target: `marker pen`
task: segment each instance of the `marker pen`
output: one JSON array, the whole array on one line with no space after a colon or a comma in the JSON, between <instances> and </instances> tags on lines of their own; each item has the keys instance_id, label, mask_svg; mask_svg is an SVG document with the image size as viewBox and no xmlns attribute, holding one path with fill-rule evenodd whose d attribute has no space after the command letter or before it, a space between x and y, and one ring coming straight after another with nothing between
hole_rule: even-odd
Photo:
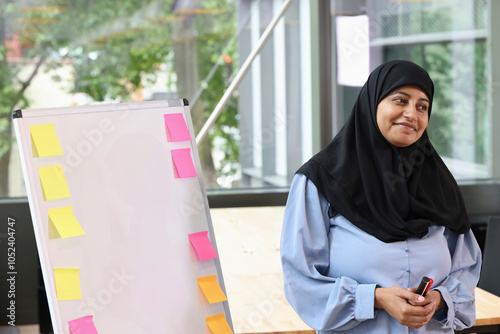
<instances>
[{"instance_id":1,"label":"marker pen","mask_svg":"<svg viewBox=\"0 0 500 334\"><path fill-rule=\"evenodd\" d=\"M426 294L430 289L432 284L433 284L433 280L432 279L427 277L428 276L424 276L421 281L415 293L416 293L420 295L425 296Z\"/></svg>"}]
</instances>

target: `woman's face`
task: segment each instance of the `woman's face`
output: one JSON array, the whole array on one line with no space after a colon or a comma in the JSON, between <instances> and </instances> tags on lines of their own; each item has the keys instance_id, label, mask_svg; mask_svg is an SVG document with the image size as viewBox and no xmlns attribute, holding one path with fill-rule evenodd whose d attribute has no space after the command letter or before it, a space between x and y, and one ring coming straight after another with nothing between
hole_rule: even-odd
<instances>
[{"instance_id":1,"label":"woman's face","mask_svg":"<svg viewBox=\"0 0 500 334\"><path fill-rule=\"evenodd\" d=\"M430 102L427 96L419 87L411 85L407 85L398 88L386 96L377 106L377 123L380 130L384 137L393 145L397 147L406 147L416 142L422 135L428 124L428 110Z\"/></svg>"}]
</instances>

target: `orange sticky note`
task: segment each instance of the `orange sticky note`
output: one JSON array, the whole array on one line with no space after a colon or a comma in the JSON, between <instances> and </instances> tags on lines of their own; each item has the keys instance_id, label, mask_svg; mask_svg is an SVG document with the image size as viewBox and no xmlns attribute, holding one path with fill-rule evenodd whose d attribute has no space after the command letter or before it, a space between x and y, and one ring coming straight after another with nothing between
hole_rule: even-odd
<instances>
[{"instance_id":1,"label":"orange sticky note","mask_svg":"<svg viewBox=\"0 0 500 334\"><path fill-rule=\"evenodd\" d=\"M198 284L209 302L210 303L215 303L224 301L228 300L221 288L216 279L216 275L210 275L212 276L199 277L197 280Z\"/></svg>"},{"instance_id":2,"label":"orange sticky note","mask_svg":"<svg viewBox=\"0 0 500 334\"><path fill-rule=\"evenodd\" d=\"M38 168L40 178L43 191L44 199L47 200L51 200L68 197L70 196L69 189L67 185L65 176L63 170L63 166L60 164L56 165Z\"/></svg>"},{"instance_id":3,"label":"orange sticky note","mask_svg":"<svg viewBox=\"0 0 500 334\"><path fill-rule=\"evenodd\" d=\"M233 334L233 332L226 319L225 318L223 312L212 316L206 317L206 322L213 334Z\"/></svg>"},{"instance_id":4,"label":"orange sticky note","mask_svg":"<svg viewBox=\"0 0 500 334\"><path fill-rule=\"evenodd\" d=\"M204 231L187 235L189 239L197 254L200 260L202 261L214 258L218 256L216 251L209 239L207 235L209 231Z\"/></svg>"},{"instance_id":5,"label":"orange sticky note","mask_svg":"<svg viewBox=\"0 0 500 334\"><path fill-rule=\"evenodd\" d=\"M55 125L53 124L41 124L39 125L31 125L30 130L32 141L34 145L34 150L35 156L40 157L52 156L57 155L62 155L63 152L54 129Z\"/></svg>"},{"instance_id":6,"label":"orange sticky note","mask_svg":"<svg viewBox=\"0 0 500 334\"><path fill-rule=\"evenodd\" d=\"M168 133L170 141L174 142L189 141L191 140L191 137L185 121L182 113L175 113L173 114L164 114L164 118Z\"/></svg>"},{"instance_id":7,"label":"orange sticky note","mask_svg":"<svg viewBox=\"0 0 500 334\"><path fill-rule=\"evenodd\" d=\"M93 322L93 317L94 316L91 315L83 317L74 320L68 321L70 332L72 334L98 334L97 330Z\"/></svg>"},{"instance_id":8,"label":"orange sticky note","mask_svg":"<svg viewBox=\"0 0 500 334\"><path fill-rule=\"evenodd\" d=\"M83 230L73 213L72 207L62 207L48 210L49 218L59 234L61 238L66 238L86 234Z\"/></svg>"},{"instance_id":9,"label":"orange sticky note","mask_svg":"<svg viewBox=\"0 0 500 334\"><path fill-rule=\"evenodd\" d=\"M179 178L186 178L193 177L197 176L196 170L192 160L190 152L192 148L185 148L181 149L177 149L171 150L171 154L173 159L176 171Z\"/></svg>"},{"instance_id":10,"label":"orange sticky note","mask_svg":"<svg viewBox=\"0 0 500 334\"><path fill-rule=\"evenodd\" d=\"M54 273L56 289L57 297L59 301L69 300L82 299L81 288L80 289L79 269L55 268Z\"/></svg>"}]
</instances>

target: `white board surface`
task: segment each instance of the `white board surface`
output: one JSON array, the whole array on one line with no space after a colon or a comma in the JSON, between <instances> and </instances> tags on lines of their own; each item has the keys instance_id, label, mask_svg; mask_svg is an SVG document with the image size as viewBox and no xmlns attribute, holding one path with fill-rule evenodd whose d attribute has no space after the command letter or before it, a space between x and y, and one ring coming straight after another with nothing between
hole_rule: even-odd
<instances>
[{"instance_id":1,"label":"white board surface","mask_svg":"<svg viewBox=\"0 0 500 334\"><path fill-rule=\"evenodd\" d=\"M219 258L200 261L187 235L206 230L211 243L216 247L189 109L181 99L168 101L96 105L80 107L22 110L22 117L13 118L23 166L29 201L53 325L56 333L70 333L68 321L91 315L96 328L100 334L115 333L211 333L204 318L221 313L231 325L228 302L209 303L197 283L197 277L215 275L220 286L225 292ZM70 196L51 200L44 199L38 168L62 164ZM37 158L31 138L30 125L52 124L64 154ZM73 206L73 213L86 234L67 238L60 238L48 216L48 209ZM78 268L82 299L58 300L54 278L54 268ZM182 113L191 135L191 141L171 142L167 135L164 114ZM198 176L186 178L177 177L170 150L189 147Z\"/></svg>"}]
</instances>

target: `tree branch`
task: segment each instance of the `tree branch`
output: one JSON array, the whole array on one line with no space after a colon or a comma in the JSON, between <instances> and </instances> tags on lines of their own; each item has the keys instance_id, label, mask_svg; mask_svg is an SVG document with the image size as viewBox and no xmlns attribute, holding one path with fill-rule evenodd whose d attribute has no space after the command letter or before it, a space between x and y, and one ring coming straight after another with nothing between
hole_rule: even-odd
<instances>
[{"instance_id":1,"label":"tree branch","mask_svg":"<svg viewBox=\"0 0 500 334\"><path fill-rule=\"evenodd\" d=\"M16 98L13 102L10 109L13 110L21 99L24 94L24 93L31 83L34 78L37 74L40 68L47 58L46 56L41 56L38 60L31 74L28 78L27 80L19 82L21 83L21 87L17 94Z\"/></svg>"}]
</instances>

